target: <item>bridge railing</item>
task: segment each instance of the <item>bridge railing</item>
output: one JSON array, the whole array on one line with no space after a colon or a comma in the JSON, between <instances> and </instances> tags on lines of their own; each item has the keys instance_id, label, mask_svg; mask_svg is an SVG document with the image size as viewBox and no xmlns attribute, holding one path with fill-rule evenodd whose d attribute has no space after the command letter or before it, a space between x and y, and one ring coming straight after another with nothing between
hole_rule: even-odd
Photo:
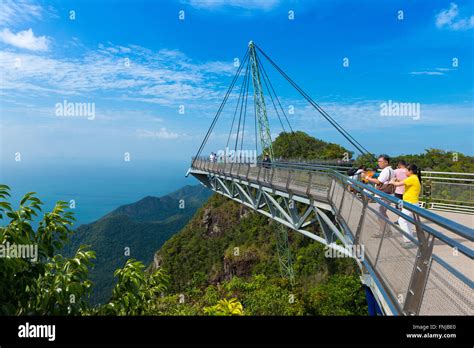
<instances>
[{"instance_id":1,"label":"bridge railing","mask_svg":"<svg viewBox=\"0 0 474 348\"><path fill-rule=\"evenodd\" d=\"M337 211L339 223L345 226L356 242L364 246L365 256L376 276L381 279L387 292L396 300L394 304L401 313L410 314L473 314L472 304L473 272L473 252L472 248L473 230L413 204L403 202L403 207L412 213L413 217L405 215L397 209L398 200L394 197L383 193L372 187L334 173L334 203L339 204ZM394 223L394 219L386 216L400 217L415 225L416 234L413 238ZM405 249L401 236L409 239L416 245L415 249ZM382 215L385 209L389 212L387 216ZM355 190L357 194L347 194Z\"/></svg>"},{"instance_id":2,"label":"bridge railing","mask_svg":"<svg viewBox=\"0 0 474 348\"><path fill-rule=\"evenodd\" d=\"M423 200L426 202L427 208L435 210L467 213L474 214L474 173L441 172L429 171L422 171L423 183Z\"/></svg>"},{"instance_id":3,"label":"bridge railing","mask_svg":"<svg viewBox=\"0 0 474 348\"><path fill-rule=\"evenodd\" d=\"M472 296L473 286L473 252L474 231L468 227L442 217L416 205L401 201L370 186L349 178L334 169L319 165L313 165L289 163L257 163L253 166L248 164L210 162L207 158L200 158L193 161L192 168L214 175L242 180L257 185L327 203L331 206L337 221L352 242L363 246L365 262L369 272L379 281L395 313L414 314L473 314ZM416 232L414 236L409 235L395 223L395 218L404 219L413 225ZM402 240L403 236L412 242L415 247L406 249ZM404 214L396 207L402 204L413 216Z\"/></svg>"}]
</instances>

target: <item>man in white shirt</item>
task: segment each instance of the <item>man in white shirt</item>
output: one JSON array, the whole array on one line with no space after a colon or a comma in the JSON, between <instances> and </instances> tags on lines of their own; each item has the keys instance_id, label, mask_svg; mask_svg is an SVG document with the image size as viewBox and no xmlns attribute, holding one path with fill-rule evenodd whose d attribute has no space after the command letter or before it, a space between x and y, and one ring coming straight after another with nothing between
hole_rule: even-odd
<instances>
[{"instance_id":1,"label":"man in white shirt","mask_svg":"<svg viewBox=\"0 0 474 348\"><path fill-rule=\"evenodd\" d=\"M384 154L380 154L378 158L378 167L383 170L377 178L373 178L362 176L364 178L369 182L374 184L379 185L386 183L389 183L391 179L395 177L394 171L390 165L390 157ZM388 220L387 209L386 207L379 205L379 213ZM385 225L385 222L382 218L378 221L383 229Z\"/></svg>"}]
</instances>

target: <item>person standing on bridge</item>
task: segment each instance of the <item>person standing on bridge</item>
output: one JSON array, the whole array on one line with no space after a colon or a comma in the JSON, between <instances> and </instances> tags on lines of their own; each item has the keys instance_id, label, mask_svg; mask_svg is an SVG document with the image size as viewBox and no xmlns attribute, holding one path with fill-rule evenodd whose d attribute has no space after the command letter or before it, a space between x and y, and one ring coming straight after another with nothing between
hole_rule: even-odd
<instances>
[{"instance_id":1,"label":"person standing on bridge","mask_svg":"<svg viewBox=\"0 0 474 348\"><path fill-rule=\"evenodd\" d=\"M376 188L382 191L387 194L394 194L390 190L389 184L392 178L395 178L395 174L394 171L390 165L390 157L385 154L381 154L378 158L378 167L382 170L377 178L368 177L365 172L362 176L368 183L372 183L376 185ZM379 213L386 219L388 220L387 209L386 207L379 204L378 209ZM382 230L385 226L386 220L380 219L380 223Z\"/></svg>"},{"instance_id":2,"label":"person standing on bridge","mask_svg":"<svg viewBox=\"0 0 474 348\"><path fill-rule=\"evenodd\" d=\"M398 163L397 169L395 169L395 177L397 182L401 182L407 178L407 164L404 160L400 160ZM394 192L395 197L399 199L403 199L403 195L405 190L405 186L404 185L400 185L395 188L395 194Z\"/></svg>"},{"instance_id":3,"label":"person standing on bridge","mask_svg":"<svg viewBox=\"0 0 474 348\"><path fill-rule=\"evenodd\" d=\"M420 171L416 165L410 164L407 168L407 178L402 181L396 181L396 179L392 179L391 182L395 187L404 187L403 200L414 205L418 205L420 192L421 192L421 176ZM410 223L405 219L400 216L398 220L399 225L405 233L414 238L414 225ZM414 245L408 238L403 235L403 239L405 243L405 248L409 248ZM409 217L413 218L413 213L402 206L402 213Z\"/></svg>"},{"instance_id":4,"label":"person standing on bridge","mask_svg":"<svg viewBox=\"0 0 474 348\"><path fill-rule=\"evenodd\" d=\"M264 175L264 180L269 182L270 178L271 160L268 154L265 154L263 161Z\"/></svg>"}]
</instances>

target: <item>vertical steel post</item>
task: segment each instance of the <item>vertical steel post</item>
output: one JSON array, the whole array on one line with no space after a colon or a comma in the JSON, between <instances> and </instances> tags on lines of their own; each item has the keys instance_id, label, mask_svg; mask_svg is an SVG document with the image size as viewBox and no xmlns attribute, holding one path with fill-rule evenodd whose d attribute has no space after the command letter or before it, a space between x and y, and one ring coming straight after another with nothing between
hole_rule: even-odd
<instances>
[{"instance_id":1,"label":"vertical steel post","mask_svg":"<svg viewBox=\"0 0 474 348\"><path fill-rule=\"evenodd\" d=\"M254 103L260 140L262 151L267 151L270 158L273 162L274 158L270 129L267 114L266 107L261 80L255 48L253 41L249 41L249 54L251 67L252 81L254 93Z\"/></svg>"},{"instance_id":2,"label":"vertical steel post","mask_svg":"<svg viewBox=\"0 0 474 348\"><path fill-rule=\"evenodd\" d=\"M427 281L431 266L432 258L432 252L434 244L434 236L432 236L430 241L430 235L424 232L419 216L414 214L415 225L419 246L412 275L408 289L403 309L403 313L407 315L418 315L420 310Z\"/></svg>"},{"instance_id":3,"label":"vertical steel post","mask_svg":"<svg viewBox=\"0 0 474 348\"><path fill-rule=\"evenodd\" d=\"M254 106L262 152L267 152L271 160L274 161L274 155L272 146L272 142L265 102L256 52L254 43L250 40L249 45L249 55L251 70L254 95ZM292 258L288 243L288 237L287 228L279 224L276 229L277 247L280 266L282 276L288 278L292 284L294 280L294 274L292 264ZM270 176L270 173L267 173L268 168L264 168L264 182L267 181L266 175ZM273 170L271 174L273 180ZM260 175L261 169L259 172L259 177Z\"/></svg>"}]
</instances>

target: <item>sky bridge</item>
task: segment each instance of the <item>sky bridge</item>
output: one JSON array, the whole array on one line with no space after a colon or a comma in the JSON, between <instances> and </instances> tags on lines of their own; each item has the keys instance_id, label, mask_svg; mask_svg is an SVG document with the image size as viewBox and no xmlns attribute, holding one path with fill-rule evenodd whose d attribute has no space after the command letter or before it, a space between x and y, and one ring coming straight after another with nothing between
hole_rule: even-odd
<instances>
[{"instance_id":1,"label":"sky bridge","mask_svg":"<svg viewBox=\"0 0 474 348\"><path fill-rule=\"evenodd\" d=\"M276 160L273 152L266 104L270 101L283 128L293 133L292 127L260 59L260 54L361 154L373 158L372 154L326 112L305 92L264 52L251 41L241 64L195 157L188 172L209 188L277 222L277 248L282 275L293 281L292 260L288 245L287 230L296 231L336 252L354 258L361 270L361 280L366 288L370 314L397 315L474 315L474 280L474 203L473 190L474 173L423 172L424 183L419 205L403 202L403 207L414 214L412 218L399 210L400 200L346 175L347 166L336 163L289 161ZM234 150L243 148L246 121L249 85L253 86L254 135L256 152L267 155L271 161L262 161L263 154L254 163L202 156L203 149L242 71L245 71L226 147L229 146L230 134L235 133ZM396 222L400 216L415 226L416 233L413 237L404 232ZM408 248L402 237L409 238L413 244ZM379 212L386 209L388 218Z\"/></svg>"}]
</instances>

